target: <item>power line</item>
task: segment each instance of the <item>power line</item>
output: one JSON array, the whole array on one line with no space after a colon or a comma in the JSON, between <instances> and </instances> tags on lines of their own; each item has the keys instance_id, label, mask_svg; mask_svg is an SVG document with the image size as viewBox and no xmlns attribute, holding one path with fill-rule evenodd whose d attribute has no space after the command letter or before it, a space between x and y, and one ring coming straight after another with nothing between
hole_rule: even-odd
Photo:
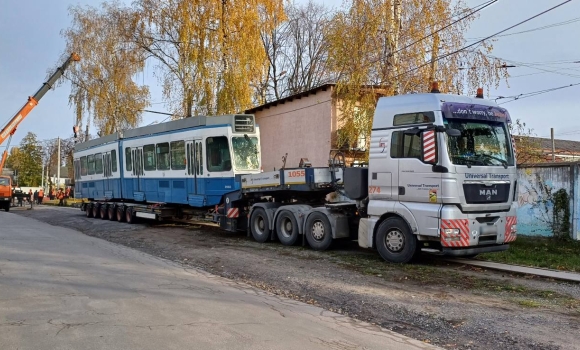
<instances>
[{"instance_id":1,"label":"power line","mask_svg":"<svg viewBox=\"0 0 580 350\"><path fill-rule=\"evenodd\" d=\"M573 0L567 0L542 12L526 19L520 22L498 32L482 39L472 43L466 46L451 52L441 56L434 58L435 63L436 62L465 50L483 42L491 38L503 33L527 22L538 17L559 7ZM417 70L432 63L434 61L432 60L396 76L395 78L402 76Z\"/></svg>"},{"instance_id":2,"label":"power line","mask_svg":"<svg viewBox=\"0 0 580 350\"><path fill-rule=\"evenodd\" d=\"M507 98L511 98L512 100L501 103L498 104L504 104L509 103L514 101L526 98L539 95L550 92L567 88L575 86L580 85L580 83L573 83L575 84L571 84L563 86L547 89L537 91L528 93L523 93L518 95L512 96L503 97L503 96L498 97L496 100Z\"/></svg>"},{"instance_id":3,"label":"power line","mask_svg":"<svg viewBox=\"0 0 580 350\"><path fill-rule=\"evenodd\" d=\"M561 26L574 23L580 21L580 17L578 17L565 21L559 22L548 25L543 26L534 28L531 29L518 32L510 33L505 34L496 36L496 38L499 37L504 37L516 35L526 33L543 30L547 29ZM474 38L469 38L466 40L477 40L483 37L476 37Z\"/></svg>"},{"instance_id":4,"label":"power line","mask_svg":"<svg viewBox=\"0 0 580 350\"><path fill-rule=\"evenodd\" d=\"M391 54L392 55L396 54L432 36L444 30L465 19L471 16L498 1L499 0L491 0L493 1L489 1L483 6L452 22L437 30L427 35L426 35L419 39L398 50Z\"/></svg>"}]
</instances>

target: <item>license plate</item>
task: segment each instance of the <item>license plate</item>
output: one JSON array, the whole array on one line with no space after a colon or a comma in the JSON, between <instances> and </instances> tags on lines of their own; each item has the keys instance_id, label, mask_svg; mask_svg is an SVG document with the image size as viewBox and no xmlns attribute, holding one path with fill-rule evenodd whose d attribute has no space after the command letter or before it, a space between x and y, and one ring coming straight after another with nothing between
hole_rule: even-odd
<instances>
[{"instance_id":1,"label":"license plate","mask_svg":"<svg viewBox=\"0 0 580 350\"><path fill-rule=\"evenodd\" d=\"M497 234L497 227L494 225L483 225L485 226L481 226L480 231L483 236L489 235L493 235Z\"/></svg>"}]
</instances>

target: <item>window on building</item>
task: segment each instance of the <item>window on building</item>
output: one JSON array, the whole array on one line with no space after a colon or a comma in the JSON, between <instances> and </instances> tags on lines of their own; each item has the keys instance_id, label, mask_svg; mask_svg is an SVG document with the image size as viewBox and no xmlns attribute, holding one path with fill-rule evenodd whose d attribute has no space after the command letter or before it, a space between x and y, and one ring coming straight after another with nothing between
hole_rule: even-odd
<instances>
[{"instance_id":1,"label":"window on building","mask_svg":"<svg viewBox=\"0 0 580 350\"><path fill-rule=\"evenodd\" d=\"M156 145L157 170L169 170L170 168L170 152L169 143L160 143Z\"/></svg>"},{"instance_id":2,"label":"window on building","mask_svg":"<svg viewBox=\"0 0 580 350\"><path fill-rule=\"evenodd\" d=\"M206 144L207 166L209 171L212 172L230 171L232 167L230 154L229 149L228 138L221 136L223 137L214 137L206 139Z\"/></svg>"},{"instance_id":3,"label":"window on building","mask_svg":"<svg viewBox=\"0 0 580 350\"><path fill-rule=\"evenodd\" d=\"M101 153L98 153L94 155L95 167L95 174L103 174L103 157Z\"/></svg>"},{"instance_id":4,"label":"window on building","mask_svg":"<svg viewBox=\"0 0 580 350\"><path fill-rule=\"evenodd\" d=\"M80 160L81 176L87 176L88 171L87 164L87 157L85 156L83 157L81 157Z\"/></svg>"},{"instance_id":5,"label":"window on building","mask_svg":"<svg viewBox=\"0 0 580 350\"><path fill-rule=\"evenodd\" d=\"M125 158L126 170L128 171L132 171L132 156L131 149L128 147L126 147L125 150Z\"/></svg>"},{"instance_id":6,"label":"window on building","mask_svg":"<svg viewBox=\"0 0 580 350\"><path fill-rule=\"evenodd\" d=\"M170 143L171 159L171 169L176 170L183 170L186 168L185 141L175 141Z\"/></svg>"},{"instance_id":7,"label":"window on building","mask_svg":"<svg viewBox=\"0 0 580 350\"><path fill-rule=\"evenodd\" d=\"M112 172L117 172L117 159L116 150L112 150L111 153Z\"/></svg>"},{"instance_id":8,"label":"window on building","mask_svg":"<svg viewBox=\"0 0 580 350\"><path fill-rule=\"evenodd\" d=\"M88 171L88 175L94 175L95 173L95 164L94 155L90 155L87 157Z\"/></svg>"},{"instance_id":9,"label":"window on building","mask_svg":"<svg viewBox=\"0 0 580 350\"><path fill-rule=\"evenodd\" d=\"M149 144L151 145L147 145L143 146L144 164L144 170L147 171L152 171L156 170L155 148L155 144Z\"/></svg>"},{"instance_id":10,"label":"window on building","mask_svg":"<svg viewBox=\"0 0 580 350\"><path fill-rule=\"evenodd\" d=\"M421 142L421 135L405 135L403 131L396 131L392 133L391 144L391 158L414 158L421 159L422 155Z\"/></svg>"},{"instance_id":11,"label":"window on building","mask_svg":"<svg viewBox=\"0 0 580 350\"><path fill-rule=\"evenodd\" d=\"M395 115L393 121L393 125L395 126L408 125L417 124L430 123L435 122L435 117L433 112L421 112L417 113L412 113Z\"/></svg>"}]
</instances>

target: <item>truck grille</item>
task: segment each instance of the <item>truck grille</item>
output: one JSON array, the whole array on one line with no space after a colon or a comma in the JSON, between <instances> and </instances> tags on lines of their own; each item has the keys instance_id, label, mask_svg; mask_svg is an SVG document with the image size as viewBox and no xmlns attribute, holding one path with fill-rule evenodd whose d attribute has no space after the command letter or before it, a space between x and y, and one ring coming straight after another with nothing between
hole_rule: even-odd
<instances>
[{"instance_id":1,"label":"truck grille","mask_svg":"<svg viewBox=\"0 0 580 350\"><path fill-rule=\"evenodd\" d=\"M463 184L464 193L465 195L466 203L470 204L493 203L505 203L508 201L510 193L510 186L509 182L504 184L493 184L489 186L482 184Z\"/></svg>"}]
</instances>

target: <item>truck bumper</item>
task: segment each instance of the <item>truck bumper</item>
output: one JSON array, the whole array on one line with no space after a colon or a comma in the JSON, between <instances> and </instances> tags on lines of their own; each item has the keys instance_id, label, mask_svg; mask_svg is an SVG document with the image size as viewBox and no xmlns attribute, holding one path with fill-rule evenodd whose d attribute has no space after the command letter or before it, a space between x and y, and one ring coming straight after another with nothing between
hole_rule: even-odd
<instances>
[{"instance_id":1,"label":"truck bumper","mask_svg":"<svg viewBox=\"0 0 580 350\"><path fill-rule=\"evenodd\" d=\"M485 253L505 251L509 249L509 244L501 244L503 245L483 246L468 248L443 248L441 251L442 255L459 257L463 256L467 256Z\"/></svg>"},{"instance_id":2,"label":"truck bumper","mask_svg":"<svg viewBox=\"0 0 580 350\"><path fill-rule=\"evenodd\" d=\"M444 250L464 250L467 248L484 247L490 251L497 251L498 245L511 242L516 239L517 231L517 220L514 206L507 212L469 213L463 213L455 206L446 206L442 208L440 223L440 239L441 245ZM461 255L479 254L476 252L462 253Z\"/></svg>"},{"instance_id":3,"label":"truck bumper","mask_svg":"<svg viewBox=\"0 0 580 350\"><path fill-rule=\"evenodd\" d=\"M8 197L0 196L0 202L9 202L11 201L11 197Z\"/></svg>"}]
</instances>

